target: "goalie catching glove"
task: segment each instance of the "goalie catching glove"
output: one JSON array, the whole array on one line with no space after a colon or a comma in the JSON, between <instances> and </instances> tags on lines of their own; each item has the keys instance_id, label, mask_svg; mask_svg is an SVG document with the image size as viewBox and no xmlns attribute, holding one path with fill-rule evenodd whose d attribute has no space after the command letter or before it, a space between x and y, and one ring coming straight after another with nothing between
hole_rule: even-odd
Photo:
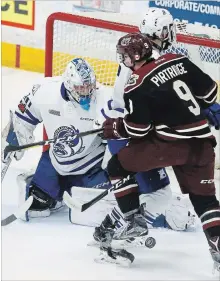
<instances>
[{"instance_id":1,"label":"goalie catching glove","mask_svg":"<svg viewBox=\"0 0 220 281\"><path fill-rule=\"evenodd\" d=\"M33 130L26 125L22 120L13 113L11 113L11 117L9 122L8 124L3 131L2 138L2 162L5 163L11 153L8 153L5 148L8 145L18 146L28 144L34 142ZM21 159L22 158L24 154L24 150L22 151L18 151L14 153L14 157L17 161Z\"/></svg>"}]
</instances>

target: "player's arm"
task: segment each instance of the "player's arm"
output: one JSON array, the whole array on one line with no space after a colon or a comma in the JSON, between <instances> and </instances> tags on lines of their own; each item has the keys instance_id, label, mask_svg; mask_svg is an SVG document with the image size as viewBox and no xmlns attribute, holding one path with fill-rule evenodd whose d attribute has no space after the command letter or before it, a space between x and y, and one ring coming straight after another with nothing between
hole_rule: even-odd
<instances>
[{"instance_id":1,"label":"player's arm","mask_svg":"<svg viewBox=\"0 0 220 281\"><path fill-rule=\"evenodd\" d=\"M148 134L151 129L152 131L152 124L150 114L150 112L147 106L147 101L145 101L143 96L141 94L142 88L140 87L135 89L127 95L126 93L125 96L125 105L128 112L129 112L125 117L123 121L124 126L127 133L129 137L134 138L139 138L144 137Z\"/></svg>"},{"instance_id":2,"label":"player's arm","mask_svg":"<svg viewBox=\"0 0 220 281\"><path fill-rule=\"evenodd\" d=\"M220 105L217 103L218 87L217 83L207 74L205 73L199 68L194 64L191 61L187 60L188 66L192 73L193 73L191 82L194 83L194 78L195 77L199 78L200 83L195 82L198 84L194 85L194 88L197 89L193 94L200 106L204 114L208 120L210 124L210 125L215 126L216 129L220 129Z\"/></svg>"},{"instance_id":3,"label":"player's arm","mask_svg":"<svg viewBox=\"0 0 220 281\"><path fill-rule=\"evenodd\" d=\"M201 108L205 109L209 107L216 102L217 98L218 90L218 86L216 82L207 74L201 71L198 67L194 65L194 73L196 77L200 77L200 83L198 86L197 84L198 90L194 95L201 107Z\"/></svg>"},{"instance_id":4,"label":"player's arm","mask_svg":"<svg viewBox=\"0 0 220 281\"><path fill-rule=\"evenodd\" d=\"M190 74L187 79L189 79L189 81L193 88L192 94L196 99L202 109L206 109L207 108L216 102L217 98L218 90L218 86L216 82L207 74L204 72L192 62L189 59L185 58L184 63L187 69L188 74Z\"/></svg>"},{"instance_id":5,"label":"player's arm","mask_svg":"<svg viewBox=\"0 0 220 281\"><path fill-rule=\"evenodd\" d=\"M149 108L148 110L147 105L147 101L145 101L141 91L143 91L142 87L138 87L127 93L125 92L124 99L125 103L125 107L128 113L124 118L112 118L108 119L103 123L104 129L104 134L106 138L110 139L110 138L114 139L121 138L141 138L146 136L153 127L152 125Z\"/></svg>"},{"instance_id":6,"label":"player's arm","mask_svg":"<svg viewBox=\"0 0 220 281\"><path fill-rule=\"evenodd\" d=\"M38 92L40 85L38 84L32 87L28 94L23 97L19 103L17 109L11 113L10 120L8 124L4 130L4 135L2 140L3 142L3 152L5 147L5 146L9 144L14 145L22 145L30 143L34 141L33 131L38 123L42 122L42 118L40 113L40 109L38 107L37 101L39 93ZM23 157L24 151L19 151L14 154L15 160L19 160ZM8 155L4 153L2 155L2 160L4 163L9 155Z\"/></svg>"},{"instance_id":7,"label":"player's arm","mask_svg":"<svg viewBox=\"0 0 220 281\"><path fill-rule=\"evenodd\" d=\"M124 108L125 106L123 97L124 93L124 89L127 82L132 72L132 70L131 70L123 65L124 64L119 64L119 65L115 82L113 92L113 97L112 107L113 109L118 108Z\"/></svg>"}]
</instances>

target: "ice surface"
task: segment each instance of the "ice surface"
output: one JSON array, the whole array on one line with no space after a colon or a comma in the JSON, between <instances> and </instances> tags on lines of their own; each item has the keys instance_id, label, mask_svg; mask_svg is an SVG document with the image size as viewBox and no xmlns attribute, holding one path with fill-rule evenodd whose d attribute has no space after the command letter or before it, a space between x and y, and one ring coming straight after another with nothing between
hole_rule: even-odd
<instances>
[{"instance_id":1,"label":"ice surface","mask_svg":"<svg viewBox=\"0 0 220 281\"><path fill-rule=\"evenodd\" d=\"M93 229L89 227L77 226L70 223L68 219L68 209L44 219L34 219L27 223L18 221L2 229L2 280L117 280L219 280L219 274L212 275L212 262L206 241L200 226L195 231L183 232L177 232L166 230L151 230L150 234L156 238L157 244L154 249L140 248L128 249L137 257L130 268L124 268L111 264L98 264L93 261L99 253L98 249L86 246L91 241ZM3 68L2 73L2 126L7 125L9 108L15 107L27 87L27 83L31 84L43 75L27 72ZM2 187L2 219L16 209L18 198L18 189L16 183L16 175L25 170L35 166L40 155L41 148L34 148L33 150L29 150L20 162L13 162L4 180ZM171 184L175 192L180 191L172 170L168 170L171 180ZM36 140L41 140L42 128L37 128L36 133ZM216 184L219 188L219 181L216 173Z\"/></svg>"}]
</instances>

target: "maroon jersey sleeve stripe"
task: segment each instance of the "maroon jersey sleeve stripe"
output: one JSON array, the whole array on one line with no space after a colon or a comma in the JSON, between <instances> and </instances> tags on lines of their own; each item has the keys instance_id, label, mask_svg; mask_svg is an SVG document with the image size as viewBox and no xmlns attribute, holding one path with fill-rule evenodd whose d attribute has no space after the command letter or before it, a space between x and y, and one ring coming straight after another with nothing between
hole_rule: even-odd
<instances>
[{"instance_id":1,"label":"maroon jersey sleeve stripe","mask_svg":"<svg viewBox=\"0 0 220 281\"><path fill-rule=\"evenodd\" d=\"M129 136L131 137L135 137L140 138L138 137L143 137L148 134L148 133L152 128L151 124L144 125L140 124L132 123L134 122L129 122L125 119L123 120L125 128L125 129Z\"/></svg>"},{"instance_id":2,"label":"maroon jersey sleeve stripe","mask_svg":"<svg viewBox=\"0 0 220 281\"><path fill-rule=\"evenodd\" d=\"M204 100L204 102L208 103L212 103L215 102L216 98L217 99L218 88L217 83L214 82L210 90L203 95L205 96L196 96L196 98Z\"/></svg>"}]
</instances>

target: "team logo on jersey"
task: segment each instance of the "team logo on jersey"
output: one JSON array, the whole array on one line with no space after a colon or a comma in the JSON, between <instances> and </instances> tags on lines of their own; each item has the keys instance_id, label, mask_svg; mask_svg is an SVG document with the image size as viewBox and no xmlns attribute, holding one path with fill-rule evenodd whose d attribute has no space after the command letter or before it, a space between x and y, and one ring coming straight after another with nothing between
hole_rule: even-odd
<instances>
[{"instance_id":1,"label":"team logo on jersey","mask_svg":"<svg viewBox=\"0 0 220 281\"><path fill-rule=\"evenodd\" d=\"M129 79L125 87L130 86L136 85L137 81L139 77L140 76L136 74L132 74Z\"/></svg>"},{"instance_id":2,"label":"team logo on jersey","mask_svg":"<svg viewBox=\"0 0 220 281\"><path fill-rule=\"evenodd\" d=\"M18 106L18 108L23 114L25 112L26 108L26 104L24 104L21 100Z\"/></svg>"},{"instance_id":3,"label":"team logo on jersey","mask_svg":"<svg viewBox=\"0 0 220 281\"><path fill-rule=\"evenodd\" d=\"M61 158L66 158L71 156L77 154L81 153L85 148L85 146L83 146L83 141L81 137L76 136L79 132L80 131L73 126L62 126L57 129L54 134L54 138L57 140L54 142L53 151L55 155Z\"/></svg>"}]
</instances>

